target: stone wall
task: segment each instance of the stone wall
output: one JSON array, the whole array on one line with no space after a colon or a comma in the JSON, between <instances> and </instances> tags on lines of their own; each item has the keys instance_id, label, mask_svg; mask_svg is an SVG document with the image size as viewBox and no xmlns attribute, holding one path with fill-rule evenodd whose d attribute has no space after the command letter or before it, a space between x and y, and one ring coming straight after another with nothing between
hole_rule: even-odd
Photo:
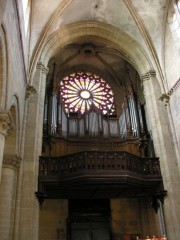
<instances>
[{"instance_id":1,"label":"stone wall","mask_svg":"<svg viewBox=\"0 0 180 240\"><path fill-rule=\"evenodd\" d=\"M67 227L66 229L68 214L68 200L45 200L41 207L40 208L40 217L39 222L40 220L39 236L39 240L55 240L59 239L62 240L66 240L67 238Z\"/></svg>"}]
</instances>

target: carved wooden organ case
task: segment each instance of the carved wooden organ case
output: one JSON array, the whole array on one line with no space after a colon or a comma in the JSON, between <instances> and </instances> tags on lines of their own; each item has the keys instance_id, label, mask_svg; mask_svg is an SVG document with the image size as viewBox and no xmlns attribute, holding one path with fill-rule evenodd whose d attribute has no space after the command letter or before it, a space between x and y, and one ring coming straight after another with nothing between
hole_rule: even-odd
<instances>
[{"instance_id":1,"label":"carved wooden organ case","mask_svg":"<svg viewBox=\"0 0 180 240\"><path fill-rule=\"evenodd\" d=\"M157 198L164 196L165 192L163 186L161 173L159 159L155 157L152 139L147 129L145 117L144 102L140 81L136 74L132 82L130 77L119 86L111 85L111 81L105 80L100 75L91 71L77 70L64 75L60 78L55 77L55 67L51 77L47 84L44 108L43 145L42 156L40 157L39 170L39 186L36 194L41 204L45 198L97 198L114 198L123 196L128 197L148 195L154 199L156 210L157 208Z\"/></svg>"},{"instance_id":2,"label":"carved wooden organ case","mask_svg":"<svg viewBox=\"0 0 180 240\"><path fill-rule=\"evenodd\" d=\"M117 100L109 83L108 83L98 75L90 72L78 71L72 73L57 81L52 81L48 84L45 97L44 118L43 134L44 138L44 149L48 148L50 149L45 151L54 155L53 150L53 145L61 142L62 143L68 145L69 153L77 152L79 144L83 150L103 150L104 147L107 150L125 150L140 156L153 156L153 148L152 141L147 130L144 109L144 103L140 102L138 94L135 90L132 82L128 82L121 87L121 92L117 94ZM77 151L75 147L77 144Z\"/></svg>"}]
</instances>

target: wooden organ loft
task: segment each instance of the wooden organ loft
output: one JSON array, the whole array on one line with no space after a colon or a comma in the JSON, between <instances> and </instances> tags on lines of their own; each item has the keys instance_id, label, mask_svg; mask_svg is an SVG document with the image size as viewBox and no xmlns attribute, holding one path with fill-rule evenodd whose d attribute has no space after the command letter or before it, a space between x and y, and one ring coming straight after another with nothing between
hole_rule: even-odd
<instances>
[{"instance_id":1,"label":"wooden organ loft","mask_svg":"<svg viewBox=\"0 0 180 240\"><path fill-rule=\"evenodd\" d=\"M128 83L122 87L120 95L114 95L110 85L97 75L89 72L78 71L65 77L60 82L49 81L46 91L44 113L43 140L43 153L40 158L39 167L39 188L36 194L41 204L44 199L106 199L126 197L126 198L146 196L152 197L153 201L153 205L156 211L158 207L157 200L158 198L162 200L165 193L163 186L159 160L154 153L152 140L147 130L143 105L139 100L137 93L132 83ZM121 99L121 103L117 104L116 96Z\"/></svg>"}]
</instances>

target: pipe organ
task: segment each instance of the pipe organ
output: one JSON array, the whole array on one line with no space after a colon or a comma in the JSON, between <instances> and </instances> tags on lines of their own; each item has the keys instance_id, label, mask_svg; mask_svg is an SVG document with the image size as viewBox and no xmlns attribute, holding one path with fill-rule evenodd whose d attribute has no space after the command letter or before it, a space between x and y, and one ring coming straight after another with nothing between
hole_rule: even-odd
<instances>
[{"instance_id":1,"label":"pipe organ","mask_svg":"<svg viewBox=\"0 0 180 240\"><path fill-rule=\"evenodd\" d=\"M44 135L56 136L62 137L66 139L75 137L78 138L92 138L111 139L116 138L122 141L131 138L140 138L144 134L145 124L145 120L142 116L142 109L143 107L138 100L137 96L133 90L129 93L125 95L122 105L121 113L118 117L116 113L104 114L95 107L94 106L88 111L83 113L83 115L80 111L74 112L65 112L64 108L64 104L59 90L56 91L52 93L47 91L45 99L44 116Z\"/></svg>"},{"instance_id":2,"label":"pipe organ","mask_svg":"<svg viewBox=\"0 0 180 240\"><path fill-rule=\"evenodd\" d=\"M156 213L161 205L160 204L166 194L163 186L159 160L153 153L153 144L147 130L143 105L140 101L138 92L135 86L136 79L134 79L134 85L126 79L126 86L118 85L119 89L117 91L115 85L113 85L114 92L108 83L95 74L81 71L70 74L59 81L55 81L54 72L51 81L48 83L45 95L44 113L43 144L43 156L40 157L39 165L38 192L35 193L39 200L40 204L46 199L78 199L89 200L96 199L107 199L111 205L111 212L112 232L114 231L114 239L140 239L141 234L133 234L141 231L139 230L126 234L126 230L117 228L112 219L118 215L113 213L120 210L119 205L126 206L122 200L127 199L128 207L133 206L129 211L139 204L143 204L143 208L148 204L145 214L148 214L149 208L149 200ZM69 218L69 228L74 224L72 214ZM83 220L87 223L89 235L90 221L85 218ZM166 238L153 238L147 240L166 240ZM121 222L121 216L118 216L117 222ZM136 211L133 213L136 221ZM140 218L145 213L139 213ZM94 221L93 213L90 219ZM131 228L130 224L125 226ZM146 228L146 221L143 227Z\"/></svg>"}]
</instances>

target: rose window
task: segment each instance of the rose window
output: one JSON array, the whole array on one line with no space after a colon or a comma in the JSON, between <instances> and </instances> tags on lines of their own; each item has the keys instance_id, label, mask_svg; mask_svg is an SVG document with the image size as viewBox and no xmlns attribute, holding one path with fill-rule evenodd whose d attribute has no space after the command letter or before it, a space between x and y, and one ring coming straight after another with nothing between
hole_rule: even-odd
<instances>
[{"instance_id":1,"label":"rose window","mask_svg":"<svg viewBox=\"0 0 180 240\"><path fill-rule=\"evenodd\" d=\"M87 72L77 72L69 75L63 78L60 83L60 91L63 103L64 103L65 112L69 113L70 112L78 112L78 111L82 114L90 110L94 107L104 114L111 114L115 111L114 106L114 99L112 90L108 83L104 81L101 77L95 74Z\"/></svg>"}]
</instances>

